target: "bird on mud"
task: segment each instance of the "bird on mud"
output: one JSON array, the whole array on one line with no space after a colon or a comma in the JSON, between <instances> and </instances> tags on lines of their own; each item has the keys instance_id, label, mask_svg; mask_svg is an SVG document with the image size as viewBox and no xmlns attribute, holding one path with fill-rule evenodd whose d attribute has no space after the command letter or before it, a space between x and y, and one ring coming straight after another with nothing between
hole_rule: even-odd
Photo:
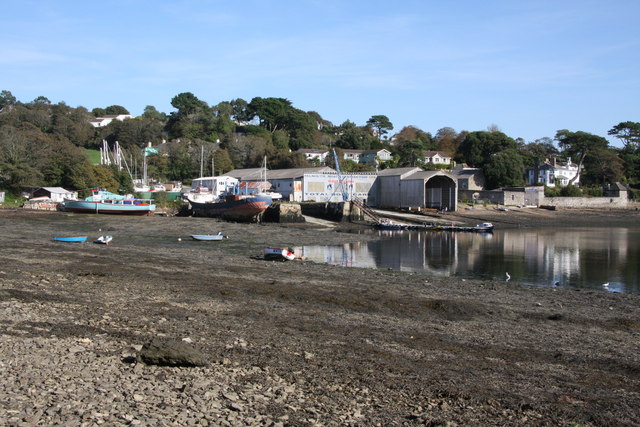
<instances>
[{"instance_id":1,"label":"bird on mud","mask_svg":"<svg viewBox=\"0 0 640 427\"><path fill-rule=\"evenodd\" d=\"M511 277L507 271L506 273L506 279L507 283L509 281Z\"/></svg>"}]
</instances>

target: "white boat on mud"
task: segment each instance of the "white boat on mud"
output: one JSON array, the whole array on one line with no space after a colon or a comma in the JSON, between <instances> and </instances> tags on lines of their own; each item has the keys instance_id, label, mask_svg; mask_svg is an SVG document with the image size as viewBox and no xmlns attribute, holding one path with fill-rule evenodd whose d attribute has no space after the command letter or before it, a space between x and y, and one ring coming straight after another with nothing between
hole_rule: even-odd
<instances>
[{"instance_id":1,"label":"white boat on mud","mask_svg":"<svg viewBox=\"0 0 640 427\"><path fill-rule=\"evenodd\" d=\"M263 255L265 260L276 260L280 261L295 260L296 256L292 248L278 248L268 247L263 250Z\"/></svg>"}]
</instances>

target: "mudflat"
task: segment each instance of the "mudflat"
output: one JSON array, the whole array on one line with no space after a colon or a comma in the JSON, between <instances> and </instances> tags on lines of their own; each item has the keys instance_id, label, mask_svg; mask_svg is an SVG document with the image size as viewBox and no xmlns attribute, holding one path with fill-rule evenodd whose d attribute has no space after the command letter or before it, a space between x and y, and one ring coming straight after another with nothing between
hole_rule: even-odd
<instances>
[{"instance_id":1,"label":"mudflat","mask_svg":"<svg viewBox=\"0 0 640 427\"><path fill-rule=\"evenodd\" d=\"M511 282L446 278L388 271L351 269L302 261L270 262L252 258L264 247L349 242L374 238L316 225L236 224L206 218L150 217L140 218L0 210L0 419L1 425L382 425L640 425L640 296L607 292L530 287ZM637 226L640 218L636 210L585 212L500 211L476 209L450 214L449 218L470 223L488 220L500 227L599 225ZM168 365L142 362L151 342L204 363ZM192 242L189 235L220 233L230 237L220 242ZM87 235L87 243L58 243L52 237ZM114 236L109 246L89 243L103 233Z\"/></svg>"}]
</instances>

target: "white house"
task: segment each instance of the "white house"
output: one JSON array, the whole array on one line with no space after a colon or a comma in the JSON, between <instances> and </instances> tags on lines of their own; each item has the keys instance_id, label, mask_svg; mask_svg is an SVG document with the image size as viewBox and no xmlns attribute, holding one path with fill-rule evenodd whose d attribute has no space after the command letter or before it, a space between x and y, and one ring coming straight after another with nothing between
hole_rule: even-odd
<instances>
[{"instance_id":1,"label":"white house","mask_svg":"<svg viewBox=\"0 0 640 427\"><path fill-rule=\"evenodd\" d=\"M424 151L424 159L425 163L431 163L435 165L439 165L444 164L448 165L451 164L451 157L444 153L439 151Z\"/></svg>"},{"instance_id":2,"label":"white house","mask_svg":"<svg viewBox=\"0 0 640 427\"><path fill-rule=\"evenodd\" d=\"M119 115L108 115L100 117L95 118L90 121L91 125L95 127L102 127L106 126L114 120L124 121L126 119L131 119L134 117L129 114L121 114Z\"/></svg>"},{"instance_id":3,"label":"white house","mask_svg":"<svg viewBox=\"0 0 640 427\"><path fill-rule=\"evenodd\" d=\"M360 155L359 162L365 164L369 163L374 165L378 161L384 162L393 159L390 151L386 149L375 149L373 150L363 150Z\"/></svg>"},{"instance_id":4,"label":"white house","mask_svg":"<svg viewBox=\"0 0 640 427\"><path fill-rule=\"evenodd\" d=\"M579 186L579 174L578 165L574 163L569 159L565 162L560 162L554 157L551 161L547 160L542 165L532 168L527 169L525 173L527 182L529 185L533 185L537 183L550 187L561 186L567 186L572 178L577 177L573 183L574 186Z\"/></svg>"},{"instance_id":5,"label":"white house","mask_svg":"<svg viewBox=\"0 0 640 427\"><path fill-rule=\"evenodd\" d=\"M301 148L296 151L301 153L305 156L306 160L312 162L316 162L319 164L325 164L327 156L329 155L329 150L313 149Z\"/></svg>"},{"instance_id":6,"label":"white house","mask_svg":"<svg viewBox=\"0 0 640 427\"><path fill-rule=\"evenodd\" d=\"M350 160L355 162L356 163L360 163L360 157L363 153L366 150L346 149L342 149L344 161L345 160Z\"/></svg>"}]
</instances>

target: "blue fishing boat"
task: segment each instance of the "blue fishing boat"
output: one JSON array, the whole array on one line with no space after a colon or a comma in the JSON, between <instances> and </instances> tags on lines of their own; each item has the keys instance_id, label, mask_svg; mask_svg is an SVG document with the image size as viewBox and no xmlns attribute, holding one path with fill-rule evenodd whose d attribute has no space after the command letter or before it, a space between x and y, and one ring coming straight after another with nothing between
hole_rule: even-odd
<instances>
[{"instance_id":1,"label":"blue fishing boat","mask_svg":"<svg viewBox=\"0 0 640 427\"><path fill-rule=\"evenodd\" d=\"M136 198L130 195L125 196L112 193L102 189L93 189L92 195L83 200L77 200L65 199L63 206L64 211L78 213L112 214L129 215L153 215L156 208L155 204L152 204L150 200Z\"/></svg>"},{"instance_id":2,"label":"blue fishing boat","mask_svg":"<svg viewBox=\"0 0 640 427\"><path fill-rule=\"evenodd\" d=\"M81 243L86 241L87 237L88 236L73 236L71 237L54 237L53 240L55 241L62 242Z\"/></svg>"},{"instance_id":3,"label":"blue fishing boat","mask_svg":"<svg viewBox=\"0 0 640 427\"><path fill-rule=\"evenodd\" d=\"M228 236L224 236L221 232L215 235L191 235L192 240L203 241L217 241L222 240L228 238Z\"/></svg>"}]
</instances>

